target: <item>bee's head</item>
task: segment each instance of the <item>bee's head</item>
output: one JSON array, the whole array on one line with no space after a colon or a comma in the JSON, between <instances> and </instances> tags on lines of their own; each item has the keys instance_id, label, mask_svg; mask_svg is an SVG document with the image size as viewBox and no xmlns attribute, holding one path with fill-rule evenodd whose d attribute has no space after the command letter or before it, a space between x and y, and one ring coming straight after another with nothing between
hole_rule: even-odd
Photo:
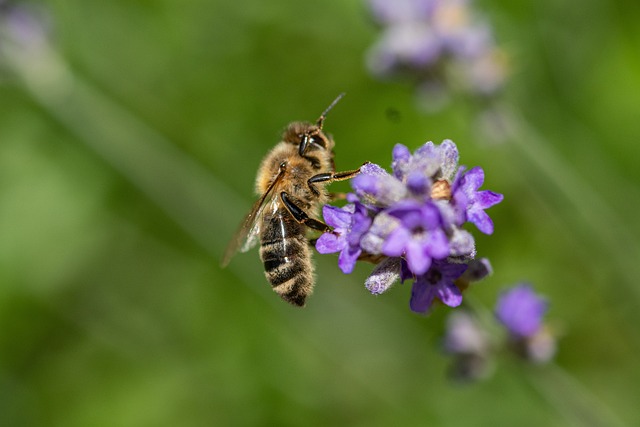
<instances>
[{"instance_id":1,"label":"bee's head","mask_svg":"<svg viewBox=\"0 0 640 427\"><path fill-rule=\"evenodd\" d=\"M288 143L298 146L298 151L301 156L309 152L319 150L331 150L333 147L333 142L331 138L323 132L321 128L315 124L304 122L294 122L289 124L283 135L283 140Z\"/></svg>"},{"instance_id":2,"label":"bee's head","mask_svg":"<svg viewBox=\"0 0 640 427\"><path fill-rule=\"evenodd\" d=\"M283 135L283 141L298 145L299 156L303 156L310 151L320 150L331 151L334 144L332 138L322 131L322 127L327 114L344 95L344 92L337 97L321 115L315 124L304 122L293 122L288 126Z\"/></svg>"}]
</instances>

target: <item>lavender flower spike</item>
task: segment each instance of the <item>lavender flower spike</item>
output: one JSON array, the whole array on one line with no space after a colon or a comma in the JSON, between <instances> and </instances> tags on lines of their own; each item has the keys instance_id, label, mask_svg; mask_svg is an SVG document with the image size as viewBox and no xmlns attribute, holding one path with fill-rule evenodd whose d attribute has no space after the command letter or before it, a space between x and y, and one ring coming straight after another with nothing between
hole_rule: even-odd
<instances>
[{"instance_id":1,"label":"lavender flower spike","mask_svg":"<svg viewBox=\"0 0 640 427\"><path fill-rule=\"evenodd\" d=\"M424 91L434 94L434 88L438 89L440 102L434 105L433 96L428 100L429 108L437 107L452 94L459 91L482 97L493 95L499 90L506 78L507 71L505 54L495 45L490 25L473 10L469 0L368 0L373 16L381 25L381 33L377 42L371 47L366 58L368 67L372 74L381 78L402 77L417 83L418 96L424 96Z\"/></svg>"},{"instance_id":2,"label":"lavender flower spike","mask_svg":"<svg viewBox=\"0 0 640 427\"><path fill-rule=\"evenodd\" d=\"M491 272L488 262L474 262L476 251L473 235L461 227L468 221L474 222L480 230L489 233L493 231L493 224L483 210L502 200L502 196L488 191L477 191L485 177L481 168L475 168L465 173L465 169L458 166L459 154L456 144L449 139L437 145L429 140L412 153L405 145L395 144L392 155L392 175L376 164L367 163L361 167L360 172L351 182L354 193L348 195L348 205L342 208L324 206L325 221L335 229L324 234L317 241L316 248L321 253L340 252L339 265L343 272L350 273L359 259L379 264L365 282L366 288L373 294L382 294L396 281L414 280L410 305L413 312L427 313L437 299L451 308L461 304L463 291L469 286L469 282L480 279ZM461 278L470 265L474 265L470 273Z\"/></svg>"}]
</instances>

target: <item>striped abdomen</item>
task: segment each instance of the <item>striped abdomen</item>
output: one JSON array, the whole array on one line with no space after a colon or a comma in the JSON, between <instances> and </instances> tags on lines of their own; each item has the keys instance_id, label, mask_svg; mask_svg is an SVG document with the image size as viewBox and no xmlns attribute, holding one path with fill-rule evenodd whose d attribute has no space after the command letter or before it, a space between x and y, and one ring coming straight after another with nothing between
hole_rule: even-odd
<instances>
[{"instance_id":1,"label":"striped abdomen","mask_svg":"<svg viewBox=\"0 0 640 427\"><path fill-rule=\"evenodd\" d=\"M314 282L311 254L305 234L305 226L295 221L283 206L271 215L264 215L262 227L260 255L264 265L266 278L271 284L274 290L286 301L297 306L304 306L307 296L311 294Z\"/></svg>"}]
</instances>

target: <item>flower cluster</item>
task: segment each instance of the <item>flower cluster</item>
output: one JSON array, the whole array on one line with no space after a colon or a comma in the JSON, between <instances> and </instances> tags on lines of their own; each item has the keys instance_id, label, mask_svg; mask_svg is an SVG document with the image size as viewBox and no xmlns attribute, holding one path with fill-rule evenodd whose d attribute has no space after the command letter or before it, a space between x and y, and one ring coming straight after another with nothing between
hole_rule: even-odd
<instances>
[{"instance_id":1,"label":"flower cluster","mask_svg":"<svg viewBox=\"0 0 640 427\"><path fill-rule=\"evenodd\" d=\"M324 234L316 241L316 249L321 253L340 252L338 263L343 273L350 273L358 260L371 261L378 264L364 284L371 293L379 294L385 291L397 280L414 279L410 304L412 310L419 313L427 313L436 299L451 307L460 305L465 283L481 278L491 271L486 260L475 260L476 250L473 235L461 227L466 223L473 223L482 233L493 233L493 223L484 210L502 201L502 195L487 190L479 191L484 179L484 171L479 166L469 170L458 166L458 149L452 141L446 140L438 146L429 141L412 154L406 146L399 144L393 148L392 175L376 164L368 163L361 168L361 173L352 180L353 192L347 196L348 204L342 208L326 205L323 209L324 220L335 229Z\"/></svg>"},{"instance_id":2,"label":"flower cluster","mask_svg":"<svg viewBox=\"0 0 640 427\"><path fill-rule=\"evenodd\" d=\"M447 92L451 89L479 95L491 95L501 88L506 77L506 56L495 46L490 26L480 18L470 6L470 0L368 0L374 19L384 28L381 37L371 49L367 59L369 69L375 76L386 77L405 75L418 80L418 93L427 93L429 100L446 98Z\"/></svg>"},{"instance_id":3,"label":"flower cluster","mask_svg":"<svg viewBox=\"0 0 640 427\"><path fill-rule=\"evenodd\" d=\"M504 347L523 360L538 364L549 362L556 352L556 337L548 326L544 324L544 316L547 310L547 301L537 294L530 285L519 284L503 292L498 299L495 309L495 322L486 324L490 317L485 316L482 324L480 317L467 310L459 310L451 314L447 321L443 347L445 352L453 356L451 374L455 379L474 380L486 377L490 374L494 359Z\"/></svg>"}]
</instances>

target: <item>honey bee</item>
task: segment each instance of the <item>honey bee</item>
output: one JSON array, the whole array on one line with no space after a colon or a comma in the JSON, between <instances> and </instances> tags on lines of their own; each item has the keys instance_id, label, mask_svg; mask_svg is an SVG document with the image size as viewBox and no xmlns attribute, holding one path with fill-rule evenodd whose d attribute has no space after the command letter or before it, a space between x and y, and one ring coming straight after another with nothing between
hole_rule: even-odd
<instances>
[{"instance_id":1,"label":"honey bee","mask_svg":"<svg viewBox=\"0 0 640 427\"><path fill-rule=\"evenodd\" d=\"M334 163L334 140L321 129L326 115L345 94L341 94L325 110L315 124L307 122L292 122L287 126L279 143L263 159L256 178L255 189L259 197L229 244L222 260L222 266L226 266L237 251L246 252L260 240L260 256L264 265L265 275L275 292L291 304L302 307L314 288L314 271L307 233L309 229L325 232L331 231L330 227L322 221L313 218L321 207L332 198L325 188L331 182L350 179L359 173L359 169L336 173Z\"/></svg>"}]
</instances>

